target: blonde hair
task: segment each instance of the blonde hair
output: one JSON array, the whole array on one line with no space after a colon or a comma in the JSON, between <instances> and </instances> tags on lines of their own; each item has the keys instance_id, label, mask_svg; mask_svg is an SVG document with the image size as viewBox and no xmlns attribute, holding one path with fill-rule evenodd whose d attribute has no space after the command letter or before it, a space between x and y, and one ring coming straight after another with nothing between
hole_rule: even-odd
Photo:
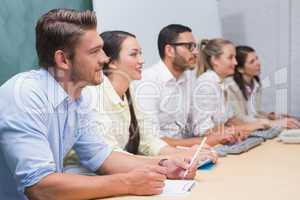
<instances>
[{"instance_id":1,"label":"blonde hair","mask_svg":"<svg viewBox=\"0 0 300 200\"><path fill-rule=\"evenodd\" d=\"M213 67L211 63L211 59L213 56L217 57L223 54L223 48L224 46L229 44L234 46L234 45L231 41L223 39L224 38L216 38L211 40L205 39L201 40L198 46L199 46L199 54L197 62L197 71L196 73L197 77L201 75L203 73L208 69L212 69L213 71Z\"/></svg>"}]
</instances>

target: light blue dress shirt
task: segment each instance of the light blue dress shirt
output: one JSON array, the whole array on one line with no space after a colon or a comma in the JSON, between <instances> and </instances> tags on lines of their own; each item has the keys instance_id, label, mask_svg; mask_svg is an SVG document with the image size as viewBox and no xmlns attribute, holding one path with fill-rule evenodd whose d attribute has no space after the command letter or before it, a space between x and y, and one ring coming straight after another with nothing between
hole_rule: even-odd
<instances>
[{"instance_id":1,"label":"light blue dress shirt","mask_svg":"<svg viewBox=\"0 0 300 200\"><path fill-rule=\"evenodd\" d=\"M40 69L22 73L13 77L0 87L0 199L26 199L24 193L24 189L37 183L44 177L55 172L63 172L63 158L73 146L78 155L83 166L93 171L99 168L112 151L103 141L100 132L102 127L97 123L96 114L89 107L90 105L89 98L83 94L77 101L71 101L67 94L54 78L45 69Z\"/></svg>"}]
</instances>

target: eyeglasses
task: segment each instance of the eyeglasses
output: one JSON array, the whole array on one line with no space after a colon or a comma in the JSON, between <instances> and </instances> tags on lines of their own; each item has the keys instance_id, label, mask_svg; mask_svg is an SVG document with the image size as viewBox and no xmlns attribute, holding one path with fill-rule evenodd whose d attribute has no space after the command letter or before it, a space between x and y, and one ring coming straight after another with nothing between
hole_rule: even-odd
<instances>
[{"instance_id":1,"label":"eyeglasses","mask_svg":"<svg viewBox=\"0 0 300 200\"><path fill-rule=\"evenodd\" d=\"M197 48L197 44L193 42L179 42L177 43L169 43L170 45L177 46L183 46L189 50L191 52L192 52Z\"/></svg>"}]
</instances>

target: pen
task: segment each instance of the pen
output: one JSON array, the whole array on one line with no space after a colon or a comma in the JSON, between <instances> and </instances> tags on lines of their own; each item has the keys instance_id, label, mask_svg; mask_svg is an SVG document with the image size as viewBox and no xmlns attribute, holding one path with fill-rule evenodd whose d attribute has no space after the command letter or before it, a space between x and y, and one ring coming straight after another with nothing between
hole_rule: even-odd
<instances>
[{"instance_id":1,"label":"pen","mask_svg":"<svg viewBox=\"0 0 300 200\"><path fill-rule=\"evenodd\" d=\"M195 161L200 151L205 143L207 139L207 137L204 137L201 143L197 149L193 157L192 158L192 159L188 167L184 173L183 178L185 178L188 173L189 168L190 168Z\"/></svg>"}]
</instances>

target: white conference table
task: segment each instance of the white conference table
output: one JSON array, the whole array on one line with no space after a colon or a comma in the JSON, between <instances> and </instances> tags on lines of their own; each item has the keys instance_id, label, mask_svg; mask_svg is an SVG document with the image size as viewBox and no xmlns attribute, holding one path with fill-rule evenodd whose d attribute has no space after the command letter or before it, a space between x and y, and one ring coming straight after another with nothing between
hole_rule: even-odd
<instances>
[{"instance_id":1,"label":"white conference table","mask_svg":"<svg viewBox=\"0 0 300 200\"><path fill-rule=\"evenodd\" d=\"M283 144L274 139L263 143L263 144L247 152L240 155L229 155L223 158L220 158L218 164L212 169L208 171L198 171L196 178L197 183L196 187L193 188L191 193L184 196L172 197L146 196L127 196L111 198L106 198L110 200L185 200L258 200L282 200L286 199L291 200L300 200L300 144Z\"/></svg>"}]
</instances>

